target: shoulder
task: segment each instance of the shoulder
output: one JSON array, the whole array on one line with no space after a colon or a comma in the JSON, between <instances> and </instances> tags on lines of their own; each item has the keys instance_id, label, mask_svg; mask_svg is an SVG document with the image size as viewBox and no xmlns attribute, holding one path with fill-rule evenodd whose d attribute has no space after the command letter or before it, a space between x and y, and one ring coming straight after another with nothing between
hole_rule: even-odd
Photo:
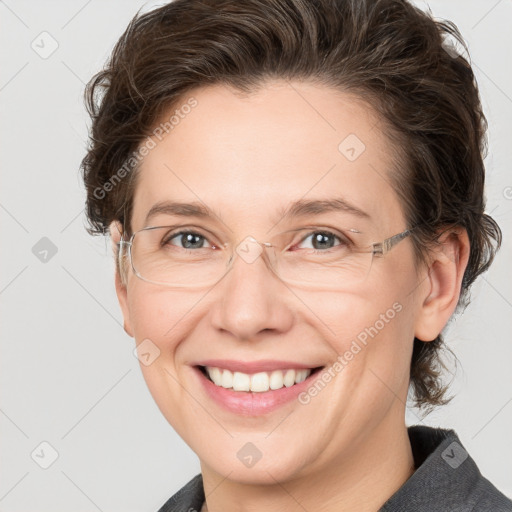
<instances>
[{"instance_id":1,"label":"shoulder","mask_svg":"<svg viewBox=\"0 0 512 512\"><path fill-rule=\"evenodd\" d=\"M473 494L473 501L474 505L470 512L512 512L512 501L502 493L489 481L480 474L480 478L477 480Z\"/></svg>"},{"instance_id":2,"label":"shoulder","mask_svg":"<svg viewBox=\"0 0 512 512\"><path fill-rule=\"evenodd\" d=\"M423 426L412 426L408 430L415 463L415 472L383 506L380 512L407 512L413 503L415 512L425 512L433 510L440 512L512 512L512 502L481 474L475 462L471 457L454 431Z\"/></svg>"},{"instance_id":3,"label":"shoulder","mask_svg":"<svg viewBox=\"0 0 512 512\"><path fill-rule=\"evenodd\" d=\"M200 512L204 499L204 494L202 478L201 474L198 474L167 501L165 503L157 512Z\"/></svg>"}]
</instances>

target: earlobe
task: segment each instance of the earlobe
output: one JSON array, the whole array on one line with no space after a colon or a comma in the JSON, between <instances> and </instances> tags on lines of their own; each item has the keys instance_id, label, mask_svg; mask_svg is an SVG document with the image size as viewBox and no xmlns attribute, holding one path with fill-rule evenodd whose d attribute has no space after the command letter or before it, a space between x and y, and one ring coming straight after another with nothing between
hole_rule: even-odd
<instances>
[{"instance_id":1,"label":"earlobe","mask_svg":"<svg viewBox=\"0 0 512 512\"><path fill-rule=\"evenodd\" d=\"M444 233L439 239L440 244L432 252L426 281L429 284L422 289L428 290L422 299L415 326L415 337L426 342L434 340L446 325L456 308L460 295L462 280L469 258L470 246L466 230L460 228Z\"/></svg>"},{"instance_id":2,"label":"earlobe","mask_svg":"<svg viewBox=\"0 0 512 512\"><path fill-rule=\"evenodd\" d=\"M125 331L130 337L134 337L130 319L130 315L128 303L128 298L127 285L123 281L120 272L123 270L120 268L118 254L120 249L118 244L122 236L122 229L120 224L118 221L114 221L110 224L109 229L111 240L111 245L115 261L115 286L116 292L123 316L123 327Z\"/></svg>"}]
</instances>

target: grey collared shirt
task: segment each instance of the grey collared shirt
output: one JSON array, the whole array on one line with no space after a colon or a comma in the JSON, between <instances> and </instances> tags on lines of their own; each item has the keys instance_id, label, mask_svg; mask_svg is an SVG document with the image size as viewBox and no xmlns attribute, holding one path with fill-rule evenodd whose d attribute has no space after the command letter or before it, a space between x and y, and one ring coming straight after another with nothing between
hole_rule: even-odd
<instances>
[{"instance_id":1,"label":"grey collared shirt","mask_svg":"<svg viewBox=\"0 0 512 512\"><path fill-rule=\"evenodd\" d=\"M512 512L512 501L503 494L481 474L475 463L465 449L454 431L422 426L413 426L408 429L416 469L413 475L385 503L378 512ZM197 475L165 503L157 512L200 512L205 498L201 475Z\"/></svg>"}]
</instances>

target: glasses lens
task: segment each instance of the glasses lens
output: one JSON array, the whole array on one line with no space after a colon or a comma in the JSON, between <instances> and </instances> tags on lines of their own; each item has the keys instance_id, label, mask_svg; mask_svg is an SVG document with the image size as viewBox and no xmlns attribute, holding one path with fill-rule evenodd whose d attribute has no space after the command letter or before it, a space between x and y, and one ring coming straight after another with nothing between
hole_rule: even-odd
<instances>
[{"instance_id":1,"label":"glasses lens","mask_svg":"<svg viewBox=\"0 0 512 512\"><path fill-rule=\"evenodd\" d=\"M169 227L146 228L136 233L132 242L132 264L136 274L144 280L154 283L174 287L200 287L213 285L221 279L229 269L231 255L235 255L235 263L239 265L251 265L265 253L256 252L256 258L248 258L244 252L233 251L227 246L215 246L200 232L180 230ZM291 247L289 243L278 244L266 247L270 267L283 281L299 287L322 290L328 289L337 290L349 289L364 280L368 274L372 264L372 253L361 239L355 242L330 234L315 232L314 248L300 247L302 242Z\"/></svg>"},{"instance_id":2,"label":"glasses lens","mask_svg":"<svg viewBox=\"0 0 512 512\"><path fill-rule=\"evenodd\" d=\"M300 251L282 253L272 259L276 274L284 281L295 286L316 290L344 290L352 288L366 278L371 267L372 259L372 253L367 250L354 251L335 250L331 252L321 250L317 251L307 251L299 254Z\"/></svg>"},{"instance_id":3,"label":"glasses lens","mask_svg":"<svg viewBox=\"0 0 512 512\"><path fill-rule=\"evenodd\" d=\"M178 287L189 287L211 285L218 281L226 272L229 256L224 248L211 247L204 235L191 231L177 230L170 227L156 227L142 230L136 233L132 242L132 264L136 274L144 280L157 284Z\"/></svg>"}]
</instances>

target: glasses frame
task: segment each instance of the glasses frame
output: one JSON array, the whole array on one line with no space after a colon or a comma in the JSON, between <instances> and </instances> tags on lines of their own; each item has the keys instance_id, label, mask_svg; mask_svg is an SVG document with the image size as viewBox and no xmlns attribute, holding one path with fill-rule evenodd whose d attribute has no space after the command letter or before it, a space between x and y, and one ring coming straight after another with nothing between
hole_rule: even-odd
<instances>
[{"instance_id":1,"label":"glasses frame","mask_svg":"<svg viewBox=\"0 0 512 512\"><path fill-rule=\"evenodd\" d=\"M132 252L133 241L137 233L144 231L167 228L172 226L147 226L133 233L128 241L122 239L117 243L118 249L118 259L119 269L123 269L122 265L123 251L127 248L130 265L134 274L140 279L144 281L158 286L171 287L176 287L176 285L165 283L156 282L145 278L138 272L133 263ZM412 234L415 228L411 227L380 242L373 243L366 247L368 250L360 250L357 252L372 253L372 262L374 256L383 257L388 253L400 242ZM254 239L252 241L259 244L263 249L276 246L268 242L260 242ZM228 269L232 262L235 250L228 263ZM230 243L227 242L222 245L225 247ZM271 268L272 272L275 270ZM178 286L182 288L185 286Z\"/></svg>"}]
</instances>

